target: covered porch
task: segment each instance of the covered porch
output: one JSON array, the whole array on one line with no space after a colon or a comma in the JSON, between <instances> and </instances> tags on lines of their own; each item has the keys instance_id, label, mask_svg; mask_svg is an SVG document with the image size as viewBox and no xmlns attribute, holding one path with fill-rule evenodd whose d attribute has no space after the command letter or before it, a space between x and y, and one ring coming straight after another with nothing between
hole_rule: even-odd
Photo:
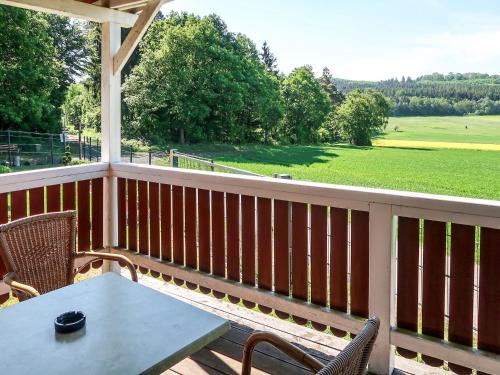
<instances>
[{"instance_id":1,"label":"covered porch","mask_svg":"<svg viewBox=\"0 0 500 375\"><path fill-rule=\"evenodd\" d=\"M370 372L389 375L394 368L411 373L443 372L441 365L463 375L476 371L500 375L500 285L497 274L500 267L500 202L462 198L197 171L121 163L121 131L120 72L158 10L166 1L92 1L0 0L4 4L102 22L102 162L78 166L5 174L0 179L0 223L46 212L76 210L78 214L78 247L79 251L100 250L125 255L137 266L145 284L233 320L233 329L225 336L168 371L181 374L214 373L233 374L239 372L238 352L251 329L274 331L306 348L316 357L328 361L361 329L366 318L377 315L382 324L369 364ZM304 373L304 369L275 352L262 347L256 363L257 370L269 373ZM123 272L115 265L94 263L93 267L114 272ZM10 297L8 286L0 284L0 297L3 302ZM121 43L120 27L132 27L128 37ZM0 263L0 273L4 275L4 265Z\"/></svg>"}]
</instances>

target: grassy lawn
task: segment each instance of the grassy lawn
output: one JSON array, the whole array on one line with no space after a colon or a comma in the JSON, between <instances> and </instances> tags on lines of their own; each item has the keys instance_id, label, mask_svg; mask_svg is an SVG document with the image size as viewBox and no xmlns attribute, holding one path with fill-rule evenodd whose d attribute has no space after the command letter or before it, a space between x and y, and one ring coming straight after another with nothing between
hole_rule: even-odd
<instances>
[{"instance_id":1,"label":"grassy lawn","mask_svg":"<svg viewBox=\"0 0 500 375\"><path fill-rule=\"evenodd\" d=\"M440 141L445 142L475 143L500 144L500 116L468 116L464 117L407 117L391 118L387 127L386 133L381 137L385 139L396 140ZM397 125L398 131L393 130Z\"/></svg>"},{"instance_id":2,"label":"grassy lawn","mask_svg":"<svg viewBox=\"0 0 500 375\"><path fill-rule=\"evenodd\" d=\"M267 175L275 173L284 173L292 175L294 179L298 179L329 183L412 191L500 200L500 152L489 151L439 149L427 149L375 147L355 147L346 145L324 146L272 146L250 145L239 146L219 145L196 145L181 148L186 152L207 156L223 164L248 170Z\"/></svg>"}]
</instances>

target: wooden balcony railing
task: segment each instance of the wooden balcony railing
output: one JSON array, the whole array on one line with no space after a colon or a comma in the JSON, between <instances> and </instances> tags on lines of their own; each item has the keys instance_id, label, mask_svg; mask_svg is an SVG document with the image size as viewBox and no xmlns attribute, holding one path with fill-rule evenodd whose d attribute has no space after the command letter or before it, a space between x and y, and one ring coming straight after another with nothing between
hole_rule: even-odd
<instances>
[{"instance_id":1,"label":"wooden balcony railing","mask_svg":"<svg viewBox=\"0 0 500 375\"><path fill-rule=\"evenodd\" d=\"M337 336L357 333L366 317L376 314L381 320L381 329L370 363L372 372L389 373L395 346L400 355L413 359L420 353L424 362L433 366L447 365L458 373L471 374L473 369L490 374L500 374L500 285L496 274L500 268L500 202L271 179L125 164L98 164L93 169L66 170L64 179L59 171L56 178L20 185L31 193L11 193L11 200L28 202L29 210L21 206L20 211L25 214L41 211L29 202L32 189L77 181L76 202L79 210L80 246L96 246L102 236L102 196L107 199L108 188L102 189L102 177L116 180L116 197L116 204L109 214L116 238L112 251L129 256L141 271L222 298L268 313L322 330L329 328ZM0 182L0 193L19 191L19 181ZM50 191L58 188L45 188L48 210ZM4 193L4 207L0 202L0 212L4 212L7 200ZM33 197L42 196L42 190L36 190ZM41 176L32 171L25 176ZM62 203L66 199L63 184ZM54 204L59 210L67 206ZM20 179L7 174L8 179Z\"/></svg>"}]
</instances>

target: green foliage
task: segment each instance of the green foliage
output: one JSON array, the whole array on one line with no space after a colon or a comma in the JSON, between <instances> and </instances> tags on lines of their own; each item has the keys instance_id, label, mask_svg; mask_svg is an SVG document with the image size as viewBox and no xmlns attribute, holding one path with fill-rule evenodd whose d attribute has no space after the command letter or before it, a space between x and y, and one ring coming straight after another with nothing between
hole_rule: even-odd
<instances>
[{"instance_id":1,"label":"green foliage","mask_svg":"<svg viewBox=\"0 0 500 375\"><path fill-rule=\"evenodd\" d=\"M320 137L318 132L321 126L325 121L331 109L330 101L327 94L322 87L319 81L315 77L311 67L305 66L294 70L290 75L283 80L281 89L285 106L285 114L280 130L282 139L287 142L292 143L314 143L318 141Z\"/></svg>"},{"instance_id":2,"label":"green foliage","mask_svg":"<svg viewBox=\"0 0 500 375\"><path fill-rule=\"evenodd\" d=\"M264 41L260 55L262 62L266 68L268 72L272 73L276 75L280 72L279 71L277 67L277 59L273 53L272 53L268 44L267 41Z\"/></svg>"},{"instance_id":3,"label":"green foliage","mask_svg":"<svg viewBox=\"0 0 500 375\"><path fill-rule=\"evenodd\" d=\"M68 89L62 109L63 119L66 127L76 130L88 128L93 129L100 130L100 105L99 100L95 95L90 85L80 83L71 85Z\"/></svg>"},{"instance_id":4,"label":"green foliage","mask_svg":"<svg viewBox=\"0 0 500 375\"><path fill-rule=\"evenodd\" d=\"M392 112L392 116L457 116L474 114L479 115L489 115L500 114L500 76L477 73L450 73L446 75L434 73L430 75L421 76L414 80L409 77L403 80L391 79L377 82L365 81L354 81L339 79L332 80L339 89L345 92L349 92L356 89L375 89L390 97L394 105Z\"/></svg>"},{"instance_id":5,"label":"green foliage","mask_svg":"<svg viewBox=\"0 0 500 375\"><path fill-rule=\"evenodd\" d=\"M69 144L67 144L65 150L62 160L63 165L67 166L72 164L72 160L71 147Z\"/></svg>"},{"instance_id":6,"label":"green foliage","mask_svg":"<svg viewBox=\"0 0 500 375\"><path fill-rule=\"evenodd\" d=\"M277 79L265 69L252 42L244 36L230 33L221 19L214 15L202 18L193 15L172 13L168 18L154 23L140 46L141 60L128 77L124 85L124 98L129 116L123 127L127 136L147 140L153 143L214 141L231 142L260 141L270 137L270 130L281 118L281 106Z\"/></svg>"},{"instance_id":7,"label":"green foliage","mask_svg":"<svg viewBox=\"0 0 500 375\"><path fill-rule=\"evenodd\" d=\"M37 13L8 6L0 6L0 128L9 128L17 130L56 132L60 131L60 107L64 100L68 87L74 82L75 78L83 74L87 62L83 27L81 23L62 17Z\"/></svg>"},{"instance_id":8,"label":"green foliage","mask_svg":"<svg viewBox=\"0 0 500 375\"><path fill-rule=\"evenodd\" d=\"M342 137L350 143L356 145L371 145L371 137L378 132L384 129L387 124L391 108L391 103L382 93L372 90L356 90L349 93L345 102L338 108L334 117L334 121L340 130Z\"/></svg>"},{"instance_id":9,"label":"green foliage","mask_svg":"<svg viewBox=\"0 0 500 375\"><path fill-rule=\"evenodd\" d=\"M7 173L13 172L12 171L9 167L1 165L0 166L0 174Z\"/></svg>"},{"instance_id":10,"label":"green foliage","mask_svg":"<svg viewBox=\"0 0 500 375\"><path fill-rule=\"evenodd\" d=\"M8 6L0 6L0 129L9 128L19 130L58 131L58 118L53 118L57 108L52 101L54 90L58 89L61 66L57 59L57 53L49 33L49 25L46 19L37 13L23 10Z\"/></svg>"},{"instance_id":11,"label":"green foliage","mask_svg":"<svg viewBox=\"0 0 500 375\"><path fill-rule=\"evenodd\" d=\"M333 107L336 107L342 103L345 99L345 95L337 89L336 85L334 84L332 75L328 67L325 67L323 70L322 75L319 80L324 90L327 92Z\"/></svg>"},{"instance_id":12,"label":"green foliage","mask_svg":"<svg viewBox=\"0 0 500 375\"><path fill-rule=\"evenodd\" d=\"M65 17L47 14L42 16L47 20L49 26L48 31L56 51L56 59L61 65L58 80L59 84L57 89L53 92L53 104L58 108L64 100L66 92L71 84L75 82L75 78L81 76L85 73L88 62L88 52L85 33L84 24L78 21Z\"/></svg>"}]
</instances>

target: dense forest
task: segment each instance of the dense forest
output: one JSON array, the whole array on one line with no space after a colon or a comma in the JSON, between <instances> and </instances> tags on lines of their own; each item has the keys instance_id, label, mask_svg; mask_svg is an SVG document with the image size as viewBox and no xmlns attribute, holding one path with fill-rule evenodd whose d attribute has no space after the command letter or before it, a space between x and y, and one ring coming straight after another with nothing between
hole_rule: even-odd
<instances>
[{"instance_id":1,"label":"dense forest","mask_svg":"<svg viewBox=\"0 0 500 375\"><path fill-rule=\"evenodd\" d=\"M347 93L356 89L372 89L377 90L390 97L393 103L392 116L429 116L470 115L495 115L500 114L500 76L477 73L452 73L446 74L434 73L416 78L406 77L375 82L347 80L335 78L333 81L340 91Z\"/></svg>"}]
</instances>

